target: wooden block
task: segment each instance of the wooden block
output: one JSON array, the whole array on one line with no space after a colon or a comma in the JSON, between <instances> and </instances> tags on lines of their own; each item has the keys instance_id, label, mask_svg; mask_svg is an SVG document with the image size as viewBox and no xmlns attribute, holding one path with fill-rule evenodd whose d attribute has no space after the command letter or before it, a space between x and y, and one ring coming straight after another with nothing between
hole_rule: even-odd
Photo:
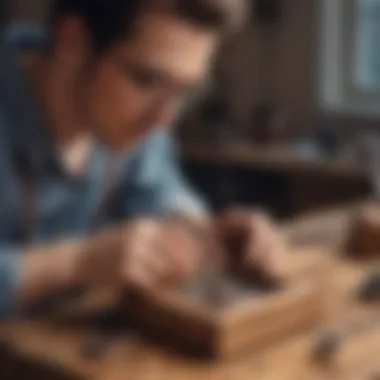
<instances>
[{"instance_id":1,"label":"wooden block","mask_svg":"<svg viewBox=\"0 0 380 380\"><path fill-rule=\"evenodd\" d=\"M319 256L305 254L295 255L289 259L288 277L283 286L277 289L261 289L228 273L221 280L220 287L225 296L224 302L213 302L206 296L201 284L195 284L182 292L153 295L149 297L132 297L125 300L125 312L140 322L142 326L165 342L194 353L208 355L219 358L228 358L246 349L262 346L303 328L314 325L320 321L325 311L325 287L326 261Z\"/></svg>"},{"instance_id":2,"label":"wooden block","mask_svg":"<svg viewBox=\"0 0 380 380\"><path fill-rule=\"evenodd\" d=\"M348 251L351 256L357 258L376 258L380 257L380 205L373 204L373 205L360 208L353 213L350 232L348 240Z\"/></svg>"}]
</instances>

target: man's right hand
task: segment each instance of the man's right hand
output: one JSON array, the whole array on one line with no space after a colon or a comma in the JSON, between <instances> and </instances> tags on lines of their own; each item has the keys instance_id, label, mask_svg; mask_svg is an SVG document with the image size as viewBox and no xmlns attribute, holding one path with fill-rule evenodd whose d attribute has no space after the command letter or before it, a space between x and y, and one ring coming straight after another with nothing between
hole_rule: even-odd
<instances>
[{"instance_id":1,"label":"man's right hand","mask_svg":"<svg viewBox=\"0 0 380 380\"><path fill-rule=\"evenodd\" d=\"M27 308L47 296L63 291L72 286L83 285L91 289L110 288L118 289L128 288L144 292L150 292L166 286L177 285L194 275L198 269L204 248L201 243L180 224L172 221L145 219L130 222L123 226L108 230L82 240L68 241L29 249L22 255L21 260L19 280L19 303L22 309Z\"/></svg>"},{"instance_id":2,"label":"man's right hand","mask_svg":"<svg viewBox=\"0 0 380 380\"><path fill-rule=\"evenodd\" d=\"M92 239L83 252L77 263L77 267L79 279L87 284L96 286L111 285L136 288L143 291L149 291L184 281L196 273L199 265L203 247L187 230L177 223L163 220L141 219L129 223L121 228L113 231L106 232Z\"/></svg>"}]
</instances>

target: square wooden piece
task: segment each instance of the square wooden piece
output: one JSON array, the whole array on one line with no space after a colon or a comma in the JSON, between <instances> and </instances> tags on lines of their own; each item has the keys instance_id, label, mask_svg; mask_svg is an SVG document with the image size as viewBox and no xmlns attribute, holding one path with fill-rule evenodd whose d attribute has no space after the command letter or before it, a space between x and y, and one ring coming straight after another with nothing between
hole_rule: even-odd
<instances>
[{"instance_id":1,"label":"square wooden piece","mask_svg":"<svg viewBox=\"0 0 380 380\"><path fill-rule=\"evenodd\" d=\"M223 291L231 291L232 296L228 297L224 305L211 303L202 293L202 285L194 284L183 291L142 297L125 298L124 308L128 316L133 316L141 325L166 342L195 353L209 355L220 358L228 358L244 350L261 346L301 329L318 323L324 314L325 308L327 261L323 252L300 252L291 254L284 286L278 289L260 289L227 273L219 285L224 287Z\"/></svg>"},{"instance_id":2,"label":"square wooden piece","mask_svg":"<svg viewBox=\"0 0 380 380\"><path fill-rule=\"evenodd\" d=\"M373 204L360 207L353 212L351 220L351 227L347 241L348 243L348 253L353 257L359 259L378 258L380 255L380 204L373 203Z\"/></svg>"}]
</instances>

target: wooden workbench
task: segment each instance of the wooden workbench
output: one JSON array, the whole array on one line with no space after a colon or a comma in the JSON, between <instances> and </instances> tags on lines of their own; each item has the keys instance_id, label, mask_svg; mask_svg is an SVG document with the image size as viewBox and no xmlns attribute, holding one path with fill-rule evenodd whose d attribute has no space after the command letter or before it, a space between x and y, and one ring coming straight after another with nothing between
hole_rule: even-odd
<instances>
[{"instance_id":1,"label":"wooden workbench","mask_svg":"<svg viewBox=\"0 0 380 380\"><path fill-rule=\"evenodd\" d=\"M278 145L259 147L253 146L249 144L236 144L220 147L213 145L203 143L181 144L181 152L184 160L194 162L205 164L212 164L247 167L255 169L263 169L279 171L296 172L307 172L315 175L336 176L340 178L347 178L359 180L368 180L368 173L365 167L356 162L352 162L346 158L342 157L331 158L320 156L309 155L298 152L290 146L284 145Z\"/></svg>"},{"instance_id":2,"label":"wooden workbench","mask_svg":"<svg viewBox=\"0 0 380 380\"><path fill-rule=\"evenodd\" d=\"M337 203L354 201L369 196L371 189L371 176L365 165L361 164L346 156L327 157L321 154L303 153L289 145L270 145L261 147L243 143L220 146L209 144L201 143L185 143L181 144L182 161L184 170L195 185L208 197L212 200L216 200L216 208L221 209L227 204L235 203L254 204L259 203L269 209L278 216L287 218L304 212L328 207ZM268 183L266 178L271 178Z\"/></svg>"},{"instance_id":3,"label":"wooden workbench","mask_svg":"<svg viewBox=\"0 0 380 380\"><path fill-rule=\"evenodd\" d=\"M315 342L318 335L317 331L306 331L255 352L247 352L238 358L222 363L203 362L181 356L150 344L139 335L127 334L112 346L106 356L99 360L86 359L81 355L84 340L88 333L84 330L71 330L54 328L46 321L39 320L21 323L5 324L0 328L0 339L3 344L0 378L33 379L58 379L135 380L180 380L252 380L324 380L329 379L340 380L368 380L380 372L380 362L378 358L380 350L380 330L371 330L350 339L339 354L334 366L330 368L322 367L313 362L312 355ZM283 227L291 241L300 246L310 244L313 238L318 245L331 247L332 266L335 274L331 288L331 308L326 318L326 322L343 321L376 313L375 309L367 309L354 302L349 296L368 272L369 268L374 270L374 264L355 264L349 261L343 261L333 253L339 250L347 225L348 208L324 214L315 215ZM301 236L309 236L311 240L307 241Z\"/></svg>"}]
</instances>

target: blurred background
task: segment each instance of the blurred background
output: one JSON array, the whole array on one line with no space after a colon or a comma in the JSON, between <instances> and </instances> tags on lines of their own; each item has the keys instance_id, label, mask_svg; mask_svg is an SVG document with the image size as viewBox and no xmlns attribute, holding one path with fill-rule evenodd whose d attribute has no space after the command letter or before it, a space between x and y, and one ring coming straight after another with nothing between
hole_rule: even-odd
<instances>
[{"instance_id":1,"label":"blurred background","mask_svg":"<svg viewBox=\"0 0 380 380\"><path fill-rule=\"evenodd\" d=\"M214 63L210 79L195 99L191 100L178 122L178 136L183 168L191 180L219 211L230 203L264 207L280 218L289 218L305 213L379 195L378 144L377 136L380 116L380 51L375 44L380 36L380 0L252 0L250 21L243 31L225 41ZM1 23L3 27L12 21L20 21L43 26L49 0L1 0L0 5Z\"/></svg>"}]
</instances>

